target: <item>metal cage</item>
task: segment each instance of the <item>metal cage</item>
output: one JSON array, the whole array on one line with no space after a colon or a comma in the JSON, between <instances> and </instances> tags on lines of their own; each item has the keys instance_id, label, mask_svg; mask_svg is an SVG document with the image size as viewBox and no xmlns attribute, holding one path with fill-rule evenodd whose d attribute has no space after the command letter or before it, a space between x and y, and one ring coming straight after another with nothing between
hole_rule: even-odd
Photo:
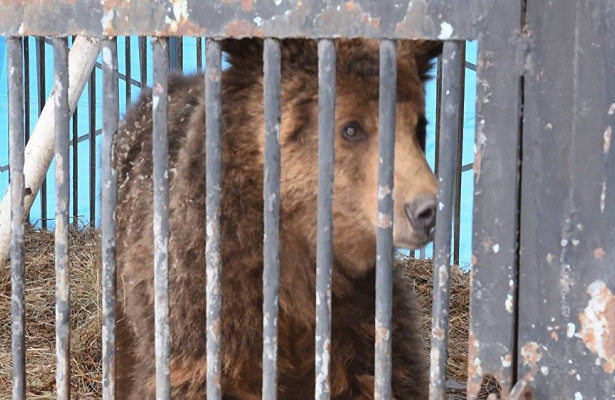
<instances>
[{"instance_id":1,"label":"metal cage","mask_svg":"<svg viewBox=\"0 0 615 400\"><path fill-rule=\"evenodd\" d=\"M615 119L615 4L590 0L585 2L495 1L472 0L458 1L275 1L271 2L161 1L104 2L54 0L41 4L0 0L0 34L8 37L10 152L11 273L12 281L13 399L25 399L24 199L28 196L24 162L23 35L53 36L55 77L56 239L56 308L57 398L70 398L67 226L69 222L69 121L72 109L69 100L67 35L103 37L104 94L102 231L103 277L103 398L114 399L115 210L117 181L111 162L112 143L118 127L117 35L151 35L154 55L154 150L156 378L157 399L170 398L167 264L168 220L167 111L166 94L169 69L168 36L206 36L207 228L212 232L220 231L220 136L221 56L219 39L260 36L265 38L266 182L264 195L279 198L280 51L278 38L307 37L319 41L319 155L317 290L322 302L317 304L316 365L316 398L328 399L328 361L331 310L330 301L332 258L332 143L335 88L335 63L334 38L359 36L380 39L380 186L392 185L396 67L395 39L444 39L438 164L439 200L434 257L434 288L430 399L444 399L449 290L448 278L459 141L459 104L465 39L479 39L477 126L474 169L475 177L471 314L467 398L476 398L483 376L492 375L500 382L502 398L605 399L615 397L615 155L610 143ZM378 228L375 399L390 399L391 353L390 329L393 248L391 225ZM279 208L265 209L265 303L263 359L263 398L275 399ZM220 317L220 239L214 234L207 239L207 326L214 326ZM214 329L207 329L207 397L220 399L220 338ZM390 215L393 197L388 195L379 200L378 212Z\"/></svg>"}]
</instances>

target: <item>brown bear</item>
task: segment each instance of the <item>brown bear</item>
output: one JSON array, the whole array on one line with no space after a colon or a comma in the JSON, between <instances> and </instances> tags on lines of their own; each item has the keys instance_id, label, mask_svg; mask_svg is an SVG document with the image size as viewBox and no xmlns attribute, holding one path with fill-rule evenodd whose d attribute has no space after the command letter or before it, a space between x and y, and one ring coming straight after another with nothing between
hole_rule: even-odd
<instances>
[{"instance_id":1,"label":"brown bear","mask_svg":"<svg viewBox=\"0 0 615 400\"><path fill-rule=\"evenodd\" d=\"M332 293L331 395L332 399L372 399L374 383L374 338L378 144L379 42L365 39L349 39L336 41L337 73L336 128L333 206L334 230L334 265ZM222 76L223 165L221 218L222 272L222 391L224 399L256 400L261 398L262 322L264 121L262 39L223 40L230 66ZM318 58L316 41L301 39L281 40L281 174L278 398L300 400L314 397L315 298L318 108ZM169 80L169 121L170 220L169 269L171 349L170 377L174 399L205 399L206 376L205 325L205 112L203 75L190 77L176 76ZM120 399L154 399L155 387L153 266L152 109L151 96L144 95L128 114L118 134L114 150L119 186L117 216L118 301L117 392ZM423 82L431 60L441 49L440 43L424 41L398 41L398 62L394 197L394 245L409 248L422 247L433 238L437 183L424 157L425 131ZM415 297L397 270L394 285L393 324L393 391L395 399L426 399L428 382L425 353L417 324L419 317Z\"/></svg>"}]
</instances>

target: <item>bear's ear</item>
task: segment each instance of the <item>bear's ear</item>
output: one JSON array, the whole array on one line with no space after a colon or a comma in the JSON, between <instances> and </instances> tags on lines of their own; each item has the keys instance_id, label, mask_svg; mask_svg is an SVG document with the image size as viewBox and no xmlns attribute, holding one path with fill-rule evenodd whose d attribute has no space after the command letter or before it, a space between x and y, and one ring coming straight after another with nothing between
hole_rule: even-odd
<instances>
[{"instance_id":1,"label":"bear's ear","mask_svg":"<svg viewBox=\"0 0 615 400\"><path fill-rule=\"evenodd\" d=\"M251 72L262 74L263 70L263 57L264 43L263 39L255 38L247 39L225 39L221 41L222 50L228 54L228 61L233 67L246 73ZM317 42L313 40L303 39L285 39L280 42L281 48L281 56L284 64L291 67L290 70L296 71L305 70L317 70L318 64Z\"/></svg>"},{"instance_id":2,"label":"bear's ear","mask_svg":"<svg viewBox=\"0 0 615 400\"><path fill-rule=\"evenodd\" d=\"M403 57L414 58L420 75L422 80L426 80L428 78L427 73L430 69L432 65L432 59L438 56L442 53L443 45L443 41L423 40L402 40L398 49L399 55Z\"/></svg>"},{"instance_id":3,"label":"bear's ear","mask_svg":"<svg viewBox=\"0 0 615 400\"><path fill-rule=\"evenodd\" d=\"M256 38L248 38L246 39L225 39L221 41L221 47L224 52L228 54L228 60L231 65L236 68L247 71L255 71L262 74L263 60L263 40Z\"/></svg>"}]
</instances>

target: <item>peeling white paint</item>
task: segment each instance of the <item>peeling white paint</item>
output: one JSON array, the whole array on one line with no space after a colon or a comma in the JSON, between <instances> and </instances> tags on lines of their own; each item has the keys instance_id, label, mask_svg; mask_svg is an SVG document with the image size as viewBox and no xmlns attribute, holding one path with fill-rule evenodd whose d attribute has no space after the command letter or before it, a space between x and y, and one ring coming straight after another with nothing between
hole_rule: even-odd
<instances>
[{"instance_id":1,"label":"peeling white paint","mask_svg":"<svg viewBox=\"0 0 615 400\"><path fill-rule=\"evenodd\" d=\"M579 392L575 392L575 400L583 400L583 397L581 393Z\"/></svg>"},{"instance_id":2,"label":"peeling white paint","mask_svg":"<svg viewBox=\"0 0 615 400\"><path fill-rule=\"evenodd\" d=\"M601 213L604 213L604 211L606 204L606 181L603 181L602 185L602 189L600 197L600 209Z\"/></svg>"},{"instance_id":3,"label":"peeling white paint","mask_svg":"<svg viewBox=\"0 0 615 400\"><path fill-rule=\"evenodd\" d=\"M513 312L513 298L511 294L508 294L505 303L505 307L507 311L508 312L512 314Z\"/></svg>"},{"instance_id":4,"label":"peeling white paint","mask_svg":"<svg viewBox=\"0 0 615 400\"><path fill-rule=\"evenodd\" d=\"M452 35L453 31L453 28L451 24L447 22L442 22L440 26L441 30L439 35L439 39L444 40L450 39Z\"/></svg>"},{"instance_id":5,"label":"peeling white paint","mask_svg":"<svg viewBox=\"0 0 615 400\"><path fill-rule=\"evenodd\" d=\"M442 288L444 287L446 282L444 282L448 280L448 271L446 266L444 265L440 265L438 270L439 272L440 281L439 283L439 287Z\"/></svg>"},{"instance_id":6,"label":"peeling white paint","mask_svg":"<svg viewBox=\"0 0 615 400\"><path fill-rule=\"evenodd\" d=\"M549 370L547 366L541 366L541 368L540 369L542 374L546 376L549 375Z\"/></svg>"},{"instance_id":7,"label":"peeling white paint","mask_svg":"<svg viewBox=\"0 0 615 400\"><path fill-rule=\"evenodd\" d=\"M389 186L387 185L383 186L379 186L378 191L378 198L380 199L384 199L386 196L391 194L391 191Z\"/></svg>"},{"instance_id":8,"label":"peeling white paint","mask_svg":"<svg viewBox=\"0 0 615 400\"><path fill-rule=\"evenodd\" d=\"M101 24L103 28L103 30L110 30L113 28L112 23L115 16L115 9L112 8L112 9L105 11L101 20Z\"/></svg>"},{"instance_id":9,"label":"peeling white paint","mask_svg":"<svg viewBox=\"0 0 615 400\"><path fill-rule=\"evenodd\" d=\"M576 326L574 323L570 322L567 325L567 329L566 333L568 338L572 338L574 335L576 330Z\"/></svg>"},{"instance_id":10,"label":"peeling white paint","mask_svg":"<svg viewBox=\"0 0 615 400\"><path fill-rule=\"evenodd\" d=\"M610 331L615 324L612 320L615 309L615 296L602 280L596 280L589 285L586 291L590 298L587 306L579 315L579 320L581 324L580 336L587 348L598 356L596 359L596 365L602 365L606 373L613 373L615 370L615 351L610 344L615 337L615 332Z\"/></svg>"},{"instance_id":11,"label":"peeling white paint","mask_svg":"<svg viewBox=\"0 0 615 400\"><path fill-rule=\"evenodd\" d=\"M511 366L512 364L512 357L509 355L505 356L502 356L501 359L501 363L504 368L507 368Z\"/></svg>"},{"instance_id":12,"label":"peeling white paint","mask_svg":"<svg viewBox=\"0 0 615 400\"><path fill-rule=\"evenodd\" d=\"M173 8L173 13L176 21L181 21L182 19L187 20L189 17L188 4L187 0L174 0L173 2L172 0Z\"/></svg>"},{"instance_id":13,"label":"peeling white paint","mask_svg":"<svg viewBox=\"0 0 615 400\"><path fill-rule=\"evenodd\" d=\"M102 57L103 61L107 66L111 67L112 65L112 54L111 49L105 46L102 50Z\"/></svg>"},{"instance_id":14,"label":"peeling white paint","mask_svg":"<svg viewBox=\"0 0 615 400\"><path fill-rule=\"evenodd\" d=\"M498 253L500 248L499 249L499 244L495 243L492 247L493 252L496 254Z\"/></svg>"}]
</instances>

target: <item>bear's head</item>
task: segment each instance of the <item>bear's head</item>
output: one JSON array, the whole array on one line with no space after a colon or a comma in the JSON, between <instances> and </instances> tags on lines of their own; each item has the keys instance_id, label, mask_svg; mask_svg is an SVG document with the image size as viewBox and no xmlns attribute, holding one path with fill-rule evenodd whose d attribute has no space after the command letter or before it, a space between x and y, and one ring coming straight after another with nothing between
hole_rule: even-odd
<instances>
[{"instance_id":1,"label":"bear's head","mask_svg":"<svg viewBox=\"0 0 615 400\"><path fill-rule=\"evenodd\" d=\"M379 41L363 39L336 40L336 71L335 162L333 203L334 213L334 246L336 260L343 265L352 266L348 273L361 274L374 265L376 240L378 189ZM316 41L301 39L288 39L281 42L282 67L281 84L282 117L280 131L282 169L281 176L281 222L283 229L296 232L315 249L317 232L316 221L318 176L318 51ZM425 108L423 84L432 59L441 51L442 43L427 41L398 41L396 129L395 138L394 211L394 246L414 249L422 247L432 240L435 225L437 182L425 159ZM225 41L223 48L228 54L236 87L253 87L253 102L262 102L263 41L257 39ZM259 141L264 154L263 128L254 130L261 135ZM254 119L262 121L262 115Z\"/></svg>"}]
</instances>

